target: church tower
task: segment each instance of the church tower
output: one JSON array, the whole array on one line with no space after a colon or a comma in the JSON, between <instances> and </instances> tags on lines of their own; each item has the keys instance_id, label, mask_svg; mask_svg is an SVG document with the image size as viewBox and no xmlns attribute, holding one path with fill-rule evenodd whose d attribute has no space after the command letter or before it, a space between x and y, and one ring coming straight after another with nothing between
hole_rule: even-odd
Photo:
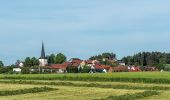
<instances>
[{"instance_id":1,"label":"church tower","mask_svg":"<svg viewBox=\"0 0 170 100\"><path fill-rule=\"evenodd\" d=\"M43 66L43 67L47 65L48 64L48 60L46 58L45 54L44 43L42 43L41 58L40 56L39 62L39 66Z\"/></svg>"}]
</instances>

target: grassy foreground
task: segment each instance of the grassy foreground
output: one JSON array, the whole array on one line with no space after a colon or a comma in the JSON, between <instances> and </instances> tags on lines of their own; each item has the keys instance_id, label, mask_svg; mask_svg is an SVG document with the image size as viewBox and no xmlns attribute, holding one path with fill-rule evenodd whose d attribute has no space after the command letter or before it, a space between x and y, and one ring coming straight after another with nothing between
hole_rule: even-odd
<instances>
[{"instance_id":1,"label":"grassy foreground","mask_svg":"<svg viewBox=\"0 0 170 100\"><path fill-rule=\"evenodd\" d=\"M106 82L104 81L117 82L132 82L149 83L160 83L169 84L170 82L170 73L168 72L162 72L164 73L158 72L139 72L133 73L127 72L129 73L119 73L101 74L37 74L19 75L0 75L0 79L13 79L30 80L61 80L78 81L101 81Z\"/></svg>"},{"instance_id":2,"label":"grassy foreground","mask_svg":"<svg viewBox=\"0 0 170 100\"><path fill-rule=\"evenodd\" d=\"M154 99L163 100L170 100L170 97L166 96L170 93L170 73L166 72L160 73L162 72L142 72L138 73L122 73L94 74L40 74L18 75L0 75L0 92L5 96L1 96L0 99L5 100L71 100L69 99L78 100L137 100L135 99L144 100L156 100ZM49 91L45 91L42 87L48 87ZM16 90L18 93L14 94ZM27 93L29 94L24 94Z\"/></svg>"}]
</instances>

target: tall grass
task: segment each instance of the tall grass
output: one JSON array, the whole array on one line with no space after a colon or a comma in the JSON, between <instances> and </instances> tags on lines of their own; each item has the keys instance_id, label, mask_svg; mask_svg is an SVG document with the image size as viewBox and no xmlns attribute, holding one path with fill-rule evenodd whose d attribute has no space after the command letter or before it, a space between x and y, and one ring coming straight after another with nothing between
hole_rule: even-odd
<instances>
[{"instance_id":1,"label":"tall grass","mask_svg":"<svg viewBox=\"0 0 170 100\"><path fill-rule=\"evenodd\" d=\"M147 83L162 83L169 84L170 82L170 73L166 72L165 73L155 72L146 72L132 73L128 72L130 73L121 73L103 74L39 74L21 75L0 75L0 79L13 79L30 80L61 80L78 81L100 81L121 82L130 82Z\"/></svg>"}]
</instances>

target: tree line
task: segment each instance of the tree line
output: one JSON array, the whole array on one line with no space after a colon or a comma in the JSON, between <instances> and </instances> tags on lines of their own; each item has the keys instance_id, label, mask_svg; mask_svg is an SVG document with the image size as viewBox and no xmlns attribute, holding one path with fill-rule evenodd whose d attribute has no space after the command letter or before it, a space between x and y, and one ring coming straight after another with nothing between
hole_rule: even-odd
<instances>
[{"instance_id":1,"label":"tree line","mask_svg":"<svg viewBox=\"0 0 170 100\"><path fill-rule=\"evenodd\" d=\"M61 64L67 60L67 58L64 54L60 53L56 54L57 55L53 54L52 54L46 57L47 60L48 58L48 64ZM26 57L25 61L23 62L24 64L24 66L29 67L35 66L39 66L39 59L34 57L30 58L31 57Z\"/></svg>"},{"instance_id":2,"label":"tree line","mask_svg":"<svg viewBox=\"0 0 170 100\"><path fill-rule=\"evenodd\" d=\"M92 60L96 60L101 61L104 59L112 60L116 59L116 54L112 53L110 53L106 52L108 53L104 53L94 56L93 56L88 59Z\"/></svg>"},{"instance_id":3,"label":"tree line","mask_svg":"<svg viewBox=\"0 0 170 100\"><path fill-rule=\"evenodd\" d=\"M142 66L146 66L157 67L159 69L163 69L165 64L170 64L170 53L154 52L141 52L132 56L128 56L121 59L127 64L125 65L131 65Z\"/></svg>"}]
</instances>

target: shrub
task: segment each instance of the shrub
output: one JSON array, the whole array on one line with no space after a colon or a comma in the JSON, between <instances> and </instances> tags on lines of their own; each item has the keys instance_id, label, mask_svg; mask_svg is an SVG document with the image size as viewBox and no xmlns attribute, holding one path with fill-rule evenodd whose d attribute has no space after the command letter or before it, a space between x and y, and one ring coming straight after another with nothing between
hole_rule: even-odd
<instances>
[{"instance_id":1,"label":"shrub","mask_svg":"<svg viewBox=\"0 0 170 100\"><path fill-rule=\"evenodd\" d=\"M21 71L22 74L30 74L30 68L28 67L23 67Z\"/></svg>"}]
</instances>

